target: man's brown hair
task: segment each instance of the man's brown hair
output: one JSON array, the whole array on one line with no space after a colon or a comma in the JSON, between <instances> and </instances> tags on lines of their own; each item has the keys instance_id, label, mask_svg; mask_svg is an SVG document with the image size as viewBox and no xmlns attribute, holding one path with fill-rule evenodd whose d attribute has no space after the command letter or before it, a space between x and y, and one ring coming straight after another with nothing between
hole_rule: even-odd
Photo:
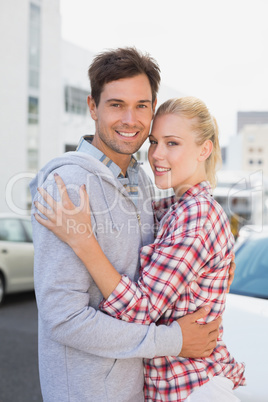
<instances>
[{"instance_id":1,"label":"man's brown hair","mask_svg":"<svg viewBox=\"0 0 268 402\"><path fill-rule=\"evenodd\" d=\"M148 54L143 54L133 47L128 47L124 48L120 48L103 52L97 55L94 59L89 68L88 73L91 85L91 95L95 102L96 106L98 106L100 100L100 96L103 89L104 85L110 82L125 78L130 78L142 74L146 74L149 80L152 92L152 103L155 101L159 87L160 81L160 69L156 61Z\"/></svg>"}]
</instances>

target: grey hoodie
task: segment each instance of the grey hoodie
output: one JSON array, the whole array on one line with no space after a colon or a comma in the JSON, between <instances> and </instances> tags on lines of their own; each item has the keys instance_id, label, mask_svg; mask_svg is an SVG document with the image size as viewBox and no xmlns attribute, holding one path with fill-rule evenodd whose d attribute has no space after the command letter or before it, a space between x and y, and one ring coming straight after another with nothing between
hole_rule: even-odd
<instances>
[{"instance_id":1,"label":"grey hoodie","mask_svg":"<svg viewBox=\"0 0 268 402\"><path fill-rule=\"evenodd\" d=\"M71 249L51 232L37 222L32 215L35 256L34 272L35 276L35 287L39 316L39 370L43 398L45 402L85 401L140 402L144 400L143 391L143 357L149 358L166 355L179 355L182 341L180 326L175 322L169 327L152 324L148 326L124 322L113 318L99 311L98 306L103 297L88 272L80 260ZM85 183L90 197L90 203L92 214L92 224L99 242L106 255L119 272L127 275L132 279L136 279L138 274L140 247L153 241L151 199L152 194L150 182L143 170L139 168L139 199L136 207L124 188L105 165L90 155L78 152L71 152L53 160L42 169L30 185L33 201L38 199L37 187L43 187L56 199L60 199L53 176L56 171L63 179L67 186L70 197L75 204L79 204L79 187ZM70 230L82 231L83 227L74 227L71 222Z\"/></svg>"}]
</instances>

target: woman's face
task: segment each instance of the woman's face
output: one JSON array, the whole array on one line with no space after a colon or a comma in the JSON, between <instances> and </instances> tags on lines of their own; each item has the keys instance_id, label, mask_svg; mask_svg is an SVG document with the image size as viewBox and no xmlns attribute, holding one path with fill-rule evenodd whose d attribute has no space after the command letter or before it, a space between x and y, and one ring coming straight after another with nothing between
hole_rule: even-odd
<instances>
[{"instance_id":1,"label":"woman's face","mask_svg":"<svg viewBox=\"0 0 268 402\"><path fill-rule=\"evenodd\" d=\"M203 145L196 145L196 134L192 128L193 120L185 117L174 114L166 114L168 115L157 116L154 120L150 137L149 135L150 145L148 155L149 161L155 177L155 183L158 188L164 189L173 188L176 195L180 196L188 189L201 181L206 179L205 174L205 168L201 157Z\"/></svg>"}]
</instances>

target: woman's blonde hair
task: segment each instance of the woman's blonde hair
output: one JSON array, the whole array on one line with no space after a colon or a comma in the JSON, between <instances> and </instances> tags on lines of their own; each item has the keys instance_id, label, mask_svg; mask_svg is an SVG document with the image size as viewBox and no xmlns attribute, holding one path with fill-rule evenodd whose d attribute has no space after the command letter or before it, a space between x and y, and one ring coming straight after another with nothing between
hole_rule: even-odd
<instances>
[{"instance_id":1,"label":"woman's blonde hair","mask_svg":"<svg viewBox=\"0 0 268 402\"><path fill-rule=\"evenodd\" d=\"M195 97L186 96L181 98L171 99L163 103L157 110L155 117L163 115L172 114L180 115L193 120L193 129L196 133L196 143L201 146L206 140L210 140L213 145L213 149L205 164L206 171L208 179L212 187L216 188L216 172L221 165L222 158L221 157L221 152L219 144L219 132L216 120L210 113L204 102Z\"/></svg>"}]
</instances>

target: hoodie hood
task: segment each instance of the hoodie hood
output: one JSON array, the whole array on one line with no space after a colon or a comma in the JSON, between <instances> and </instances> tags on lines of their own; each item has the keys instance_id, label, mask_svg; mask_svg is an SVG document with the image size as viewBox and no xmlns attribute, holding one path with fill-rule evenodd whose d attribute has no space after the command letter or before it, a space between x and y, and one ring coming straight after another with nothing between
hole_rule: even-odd
<instances>
[{"instance_id":1,"label":"hoodie hood","mask_svg":"<svg viewBox=\"0 0 268 402\"><path fill-rule=\"evenodd\" d=\"M33 199L37 191L37 188L42 186L49 177L55 170L63 166L78 166L82 168L88 172L94 174L99 178L100 182L104 180L109 182L119 189L118 190L125 194L128 194L116 179L110 169L101 162L94 157L85 153L79 152L73 151L75 152L68 152L59 157L53 159L49 162L40 170L32 181L31 180L29 187Z\"/></svg>"},{"instance_id":2,"label":"hoodie hood","mask_svg":"<svg viewBox=\"0 0 268 402\"><path fill-rule=\"evenodd\" d=\"M110 169L100 161L94 157L85 153L73 151L75 152L68 152L52 160L41 169L36 176L29 184L32 200L35 200L38 196L37 188L43 186L47 180L53 181L53 175L56 170L62 167L74 166L82 168L88 173L93 174L99 181L103 199L106 205L106 209L109 213L113 228L118 231L117 225L111 211L110 205L105 190L105 182L110 184L124 196L128 198L134 207L135 206L133 202L130 198L126 190L120 182L115 177Z\"/></svg>"}]
</instances>

